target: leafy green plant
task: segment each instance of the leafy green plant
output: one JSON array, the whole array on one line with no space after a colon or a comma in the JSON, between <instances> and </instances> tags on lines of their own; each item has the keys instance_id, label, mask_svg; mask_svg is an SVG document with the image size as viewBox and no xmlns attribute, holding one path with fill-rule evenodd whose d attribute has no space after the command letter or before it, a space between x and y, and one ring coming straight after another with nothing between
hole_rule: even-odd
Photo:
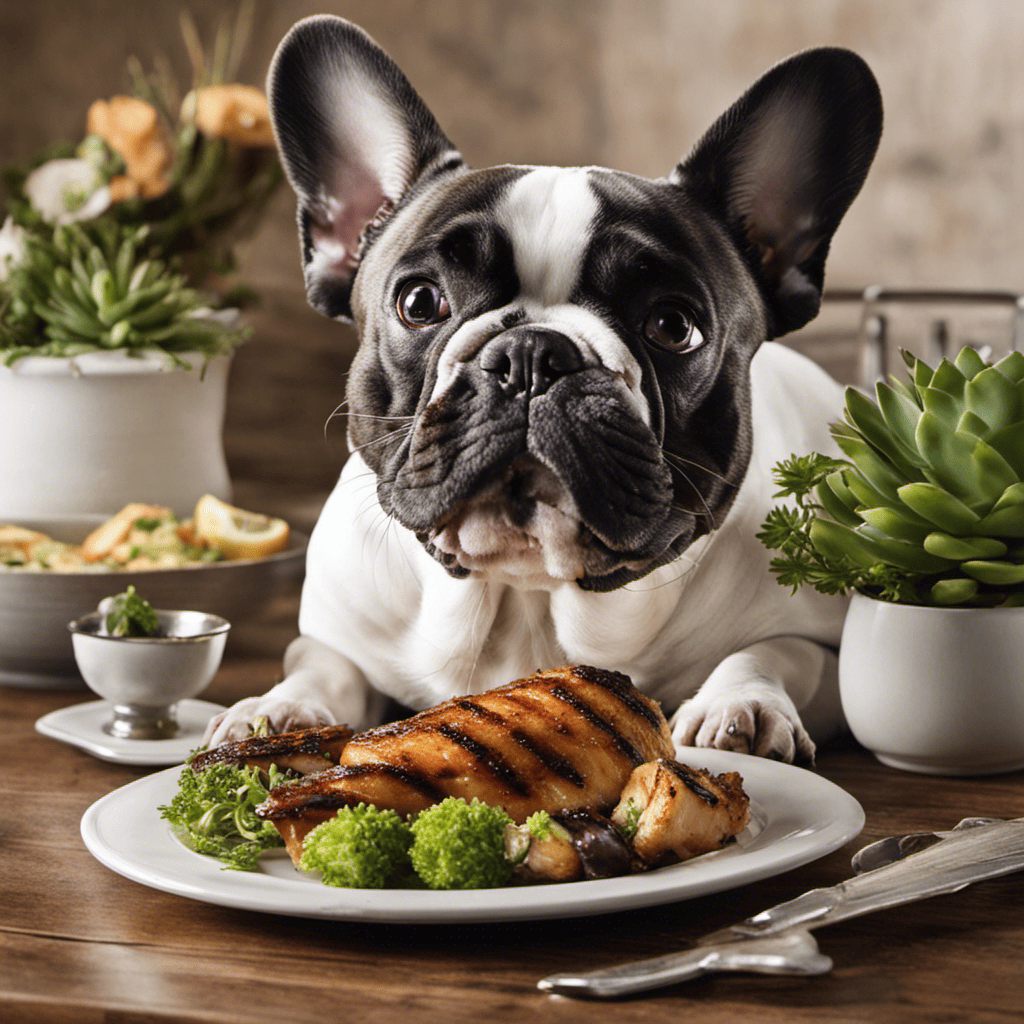
<instances>
[{"instance_id":1,"label":"leafy green plant","mask_svg":"<svg viewBox=\"0 0 1024 1024\"><path fill-rule=\"evenodd\" d=\"M154 257L137 259L147 240L148 227L126 227L109 218L57 226L49 232L33 233L27 237L25 255L6 280L7 299L0 303L0 356L8 366L25 355L73 356L96 350L159 348L171 355L184 351L200 352L208 357L230 351L246 337L244 329L228 326L208 313L211 298L188 287L184 277L171 271L166 262Z\"/></svg>"},{"instance_id":2,"label":"leafy green plant","mask_svg":"<svg viewBox=\"0 0 1024 1024\"><path fill-rule=\"evenodd\" d=\"M190 757L179 778L179 788L169 804L158 807L162 818L169 822L176 835L193 851L220 859L231 870L255 871L263 850L283 846L283 841L273 823L258 818L254 809L267 798L272 789L294 778L294 774L271 765L265 779L257 767L240 767L227 763L214 764L202 771L193 771Z\"/></svg>"},{"instance_id":3,"label":"leafy green plant","mask_svg":"<svg viewBox=\"0 0 1024 1024\"><path fill-rule=\"evenodd\" d=\"M874 402L854 388L847 389L844 421L833 424L832 433L846 460L834 459L816 453L793 457L774 467L779 497L793 498L794 504L773 507L757 535L767 548L781 552L770 564L780 584L794 588L808 584L821 592L835 594L855 589L882 599L902 603L956 606L1024 606L1024 354L1014 351L993 366L985 363L975 350L966 346L952 362L944 359L935 369L904 351L910 381L878 382Z\"/></svg>"},{"instance_id":4,"label":"leafy green plant","mask_svg":"<svg viewBox=\"0 0 1024 1024\"><path fill-rule=\"evenodd\" d=\"M109 635L117 637L152 637L158 635L160 627L157 615L149 601L139 595L133 585L129 585L125 591L110 598L110 604L107 608L104 623Z\"/></svg>"},{"instance_id":5,"label":"leafy green plant","mask_svg":"<svg viewBox=\"0 0 1024 1024\"><path fill-rule=\"evenodd\" d=\"M205 49L190 15L182 14L182 30L192 69L191 87L180 88L167 58L158 57L149 73L135 56L127 61L132 94L94 100L84 117L85 137L78 143L56 143L25 166L0 169L0 359L10 365L26 355L72 356L99 349L123 349L131 353L154 345L169 353L192 351L210 356L230 351L243 337L234 325L200 313L253 303L255 292L227 276L236 269L234 249L258 224L284 176L275 151L266 100L260 90L236 82L253 20L253 0L242 0L234 20L221 23L210 50Z\"/></svg>"}]
</instances>

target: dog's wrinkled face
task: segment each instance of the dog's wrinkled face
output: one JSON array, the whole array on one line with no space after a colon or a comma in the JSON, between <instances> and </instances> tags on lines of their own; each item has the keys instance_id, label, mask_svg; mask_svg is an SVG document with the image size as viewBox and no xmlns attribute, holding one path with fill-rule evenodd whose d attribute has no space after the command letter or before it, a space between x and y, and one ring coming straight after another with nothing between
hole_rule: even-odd
<instances>
[{"instance_id":1,"label":"dog's wrinkled face","mask_svg":"<svg viewBox=\"0 0 1024 1024\"><path fill-rule=\"evenodd\" d=\"M761 340L804 324L817 311L828 240L859 188L877 143L881 117L877 88L862 61L842 50L809 51L770 71L714 128L668 179L653 181L607 170L507 167L469 171L397 68L362 32L336 18L300 22L278 50L268 85L282 155L300 200L300 230L311 302L329 315L355 318L361 342L349 379L350 441L377 475L380 504L454 576L476 573L530 587L574 580L587 589L609 590L650 572L722 522L748 466L750 447L749 363Z\"/></svg>"},{"instance_id":2,"label":"dog's wrinkled face","mask_svg":"<svg viewBox=\"0 0 1024 1024\"><path fill-rule=\"evenodd\" d=\"M599 170L502 168L451 175L423 191L369 249L352 294L353 311L362 328L362 346L349 380L356 411L350 435L378 476L381 503L452 572L484 571L535 583L545 577L602 587L646 570L673 548L680 549L724 515L742 475L749 441L744 374L750 338L765 336L759 308L723 302L714 282L744 279L745 269L713 222L678 187ZM384 375L388 393L375 384Z\"/></svg>"}]
</instances>

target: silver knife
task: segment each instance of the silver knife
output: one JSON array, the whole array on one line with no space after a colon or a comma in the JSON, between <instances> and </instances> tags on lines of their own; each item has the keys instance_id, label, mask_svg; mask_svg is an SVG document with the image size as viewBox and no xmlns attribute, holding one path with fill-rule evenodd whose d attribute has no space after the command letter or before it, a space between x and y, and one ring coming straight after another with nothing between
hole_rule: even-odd
<instances>
[{"instance_id":1,"label":"silver knife","mask_svg":"<svg viewBox=\"0 0 1024 1024\"><path fill-rule=\"evenodd\" d=\"M833 967L830 958L820 954L810 930L889 907L957 891L973 883L1024 869L1024 818L960 826L926 848L827 888L815 889L727 928L711 933L680 952L585 973L552 975L538 982L539 989L554 994L607 999L627 995L721 971L755 971L763 973L811 975L825 973Z\"/></svg>"}]
</instances>

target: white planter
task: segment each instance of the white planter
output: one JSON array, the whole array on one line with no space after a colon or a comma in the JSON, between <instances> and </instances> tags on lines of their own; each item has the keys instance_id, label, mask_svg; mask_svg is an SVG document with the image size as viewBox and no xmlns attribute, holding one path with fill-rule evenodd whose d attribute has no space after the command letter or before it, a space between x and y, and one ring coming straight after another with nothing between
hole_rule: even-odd
<instances>
[{"instance_id":1,"label":"white planter","mask_svg":"<svg viewBox=\"0 0 1024 1024\"><path fill-rule=\"evenodd\" d=\"M153 350L135 359L120 350L68 358L26 357L11 367L0 366L0 520L83 513L111 514L133 500L167 506L182 514L190 514L198 498L208 492L230 501L231 489L223 448L222 434L230 356L213 358L201 379L202 356L185 355L193 370L174 369L165 354Z\"/></svg>"},{"instance_id":2,"label":"white planter","mask_svg":"<svg viewBox=\"0 0 1024 1024\"><path fill-rule=\"evenodd\" d=\"M1024 608L960 609L898 605L855 595L850 605L840 647L839 674L843 710L855 738L885 764L902 769L938 775L982 775L1024 768Z\"/></svg>"}]
</instances>

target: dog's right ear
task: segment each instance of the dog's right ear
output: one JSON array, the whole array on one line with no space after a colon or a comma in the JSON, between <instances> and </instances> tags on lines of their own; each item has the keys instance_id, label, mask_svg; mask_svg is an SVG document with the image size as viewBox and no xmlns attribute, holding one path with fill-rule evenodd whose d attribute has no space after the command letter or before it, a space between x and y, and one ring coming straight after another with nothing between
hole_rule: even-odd
<instances>
[{"instance_id":1,"label":"dog's right ear","mask_svg":"<svg viewBox=\"0 0 1024 1024\"><path fill-rule=\"evenodd\" d=\"M461 158L409 82L387 54L361 29L339 18L325 15L308 18L295 25L278 47L268 74L267 93L273 125L285 171L298 197L298 219L305 280L310 304L326 316L351 319L349 299L365 231L387 219L412 184L423 175L460 166Z\"/></svg>"}]
</instances>

